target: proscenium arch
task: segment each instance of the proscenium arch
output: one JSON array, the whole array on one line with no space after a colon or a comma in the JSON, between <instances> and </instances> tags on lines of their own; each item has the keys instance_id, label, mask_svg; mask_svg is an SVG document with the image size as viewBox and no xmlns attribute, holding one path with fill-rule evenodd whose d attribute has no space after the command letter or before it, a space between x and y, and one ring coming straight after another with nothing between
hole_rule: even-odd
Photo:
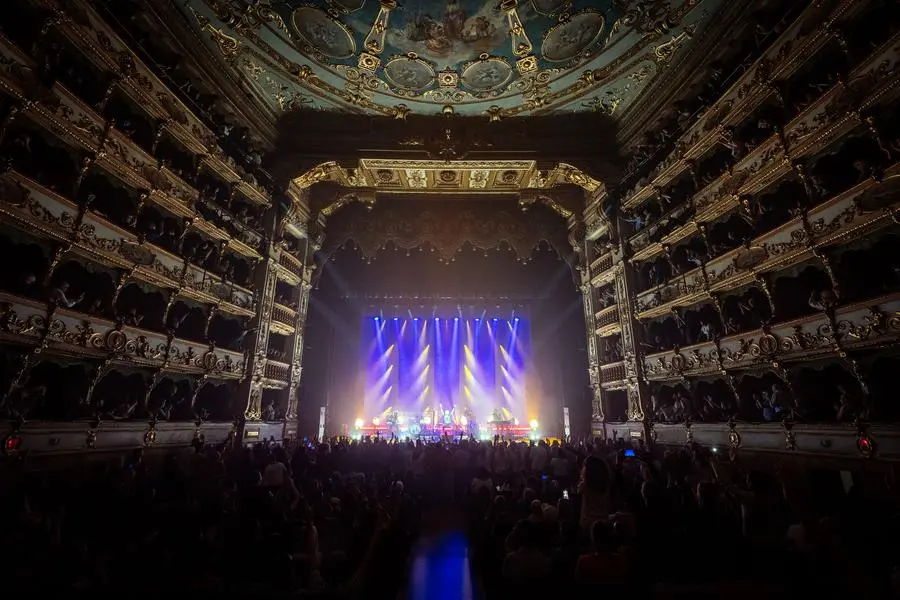
<instances>
[{"instance_id":1,"label":"proscenium arch","mask_svg":"<svg viewBox=\"0 0 900 600\"><path fill-rule=\"evenodd\" d=\"M605 185L576 167L564 162L557 163L550 169L540 169L536 161L466 161L380 160L382 168L374 172L363 159L357 168L346 168L334 160L319 163L293 180L290 187L296 192L292 201L297 202L317 184L334 184L334 193L330 201L309 206L311 223L323 227L327 219L343 206L353 202L360 202L373 207L379 193L415 193L445 195L452 194L463 196L474 193L487 194L519 194L519 206L524 209L536 203L544 203L568 222L571 229L582 208L561 203L552 189L567 186L581 188L584 192L584 202L589 202L605 193ZM411 182L413 176L432 172L439 174L434 177L453 178L450 182L439 181L430 185L428 175L416 187L399 185L378 185L386 183L395 184L405 173ZM493 180L477 187L473 183L472 176L493 173ZM465 188L463 182L468 177L469 187ZM500 177L511 180L497 182Z\"/></svg>"}]
</instances>

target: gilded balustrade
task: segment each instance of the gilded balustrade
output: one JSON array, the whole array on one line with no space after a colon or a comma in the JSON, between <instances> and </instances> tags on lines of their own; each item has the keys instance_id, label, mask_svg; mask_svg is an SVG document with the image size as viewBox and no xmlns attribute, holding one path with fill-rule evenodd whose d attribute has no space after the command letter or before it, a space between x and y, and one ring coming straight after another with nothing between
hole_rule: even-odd
<instances>
[{"instance_id":1,"label":"gilded balustrade","mask_svg":"<svg viewBox=\"0 0 900 600\"><path fill-rule=\"evenodd\" d=\"M618 307L617 304L606 308L596 313L595 318L595 322L596 328L595 333L599 336L609 336L621 330Z\"/></svg>"},{"instance_id":2,"label":"gilded balustrade","mask_svg":"<svg viewBox=\"0 0 900 600\"><path fill-rule=\"evenodd\" d=\"M264 379L275 384L273 387L286 387L290 378L290 365L279 361L267 359L264 370Z\"/></svg>"},{"instance_id":3,"label":"gilded balustrade","mask_svg":"<svg viewBox=\"0 0 900 600\"><path fill-rule=\"evenodd\" d=\"M784 127L783 142L780 135L775 134L757 147L734 166L729 173L724 174L696 193L691 201L697 210L690 223L681 226L655 243L651 243L654 225L632 238L632 247L636 251L631 260L640 261L651 259L663 253L665 245L671 246L698 234L697 224L710 223L737 207L739 197L759 193L774 182L792 172L791 161L816 155L860 125L858 113L884 100L886 94L895 95L899 81L895 68L900 59L900 33L881 46L856 68L847 79L846 83L833 86ZM860 102L855 106L853 100L858 98Z\"/></svg>"},{"instance_id":4,"label":"gilded balustrade","mask_svg":"<svg viewBox=\"0 0 900 600\"><path fill-rule=\"evenodd\" d=\"M46 343L43 351L106 359L110 358L114 363L136 367L155 367L174 372L204 374L218 378L240 379L244 373L244 356L240 353L173 337L132 326L122 326L100 317L61 307L49 312L48 304L0 292L0 336L15 343L31 346Z\"/></svg>"},{"instance_id":5,"label":"gilded balustrade","mask_svg":"<svg viewBox=\"0 0 900 600\"><path fill-rule=\"evenodd\" d=\"M856 303L836 309L833 323L826 313L818 313L771 326L765 330L757 330L729 336L716 342L707 342L644 356L644 371L648 380L679 379L684 376L716 375L723 370L749 369L771 365L773 361L784 362L832 355L838 350L848 350L888 343L896 343L900 337L900 292L863 302Z\"/></svg>"},{"instance_id":6,"label":"gilded balustrade","mask_svg":"<svg viewBox=\"0 0 900 600\"><path fill-rule=\"evenodd\" d=\"M613 264L612 252L606 252L597 258L591 263L590 268L591 273L594 274L601 273L612 268Z\"/></svg>"},{"instance_id":7,"label":"gilded balustrade","mask_svg":"<svg viewBox=\"0 0 900 600\"><path fill-rule=\"evenodd\" d=\"M33 229L64 243L72 243L72 249L110 267L125 269L134 268L133 277L169 289L179 289L181 295L205 304L218 304L221 309L233 314L248 317L253 317L254 299L253 292L210 273L146 241L139 241L136 235L110 223L95 213L87 212L80 223L77 234L72 236L79 209L76 204L21 174L10 172L0 177L0 212L26 228Z\"/></svg>"},{"instance_id":8,"label":"gilded balustrade","mask_svg":"<svg viewBox=\"0 0 900 600\"><path fill-rule=\"evenodd\" d=\"M719 142L726 127L738 125L776 92L771 82L783 80L800 69L834 35L829 25L841 19L845 19L865 7L868 2L856 0L832 0L811 5L755 62L679 139L674 149L659 166L651 181L638 187L621 206L626 209L632 209L655 195L655 187L663 188L688 169L687 161L699 159L715 144Z\"/></svg>"},{"instance_id":9,"label":"gilded balustrade","mask_svg":"<svg viewBox=\"0 0 900 600\"><path fill-rule=\"evenodd\" d=\"M893 223L890 208L900 205L900 194L889 193L900 186L900 165L895 165L886 171L882 183L869 179L808 211L805 224L803 216L798 216L781 226L753 240L748 247L739 247L717 257L703 266L677 276L661 286L642 293L636 299L635 310L639 319L653 318L669 313L673 307L688 306L709 297L707 292L720 292L739 287L754 281L757 273L780 269L812 257L814 249L840 242L844 242ZM806 231L807 222L812 235Z\"/></svg>"},{"instance_id":10,"label":"gilded balustrade","mask_svg":"<svg viewBox=\"0 0 900 600\"><path fill-rule=\"evenodd\" d=\"M295 324L297 317L297 312L282 304L274 303L272 313L272 320L270 326L272 330L285 335L292 335L295 330Z\"/></svg>"},{"instance_id":11,"label":"gilded balustrade","mask_svg":"<svg viewBox=\"0 0 900 600\"><path fill-rule=\"evenodd\" d=\"M604 364L600 366L600 383L605 386L623 381L626 377L625 361L616 362Z\"/></svg>"},{"instance_id":12,"label":"gilded balustrade","mask_svg":"<svg viewBox=\"0 0 900 600\"><path fill-rule=\"evenodd\" d=\"M284 278L294 285L299 285L304 276L303 267L301 261L285 249L280 249L278 257L278 265L283 268L279 272L283 275L287 275Z\"/></svg>"}]
</instances>

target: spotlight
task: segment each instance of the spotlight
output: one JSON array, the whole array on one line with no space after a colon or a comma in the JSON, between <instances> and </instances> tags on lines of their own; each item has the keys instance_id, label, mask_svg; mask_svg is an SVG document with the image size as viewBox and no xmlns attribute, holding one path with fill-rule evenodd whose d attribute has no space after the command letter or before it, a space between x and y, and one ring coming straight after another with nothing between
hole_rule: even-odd
<instances>
[{"instance_id":1,"label":"spotlight","mask_svg":"<svg viewBox=\"0 0 900 600\"><path fill-rule=\"evenodd\" d=\"M493 318L493 322L496 322L500 319L497 318Z\"/></svg>"},{"instance_id":2,"label":"spotlight","mask_svg":"<svg viewBox=\"0 0 900 600\"><path fill-rule=\"evenodd\" d=\"M535 430L538 428L539 424L537 420L536 419L532 419L529 423L531 429Z\"/></svg>"},{"instance_id":3,"label":"spotlight","mask_svg":"<svg viewBox=\"0 0 900 600\"><path fill-rule=\"evenodd\" d=\"M520 318L519 320L519 317L515 317L514 320L514 322L519 322Z\"/></svg>"},{"instance_id":4,"label":"spotlight","mask_svg":"<svg viewBox=\"0 0 900 600\"><path fill-rule=\"evenodd\" d=\"M374 417L372 420L372 424L377 427L379 424L380 426L380 420L378 417Z\"/></svg>"},{"instance_id":5,"label":"spotlight","mask_svg":"<svg viewBox=\"0 0 900 600\"><path fill-rule=\"evenodd\" d=\"M459 317L454 317L454 321L459 321Z\"/></svg>"},{"instance_id":6,"label":"spotlight","mask_svg":"<svg viewBox=\"0 0 900 600\"><path fill-rule=\"evenodd\" d=\"M364 424L364 420L361 418L357 418L354 423L356 429L360 429L362 428Z\"/></svg>"},{"instance_id":7,"label":"spotlight","mask_svg":"<svg viewBox=\"0 0 900 600\"><path fill-rule=\"evenodd\" d=\"M478 318L474 318L475 323L476 322L480 322L480 319Z\"/></svg>"},{"instance_id":8,"label":"spotlight","mask_svg":"<svg viewBox=\"0 0 900 600\"><path fill-rule=\"evenodd\" d=\"M419 321L419 317L418 319L417 317L413 319L416 323L417 322Z\"/></svg>"},{"instance_id":9,"label":"spotlight","mask_svg":"<svg viewBox=\"0 0 900 600\"><path fill-rule=\"evenodd\" d=\"M406 416L404 415L400 415L397 417L397 421L399 425L403 425L406 424Z\"/></svg>"},{"instance_id":10,"label":"spotlight","mask_svg":"<svg viewBox=\"0 0 900 600\"><path fill-rule=\"evenodd\" d=\"M435 317L435 321L440 321L440 318L439 317Z\"/></svg>"},{"instance_id":11,"label":"spotlight","mask_svg":"<svg viewBox=\"0 0 900 600\"><path fill-rule=\"evenodd\" d=\"M399 321L399 317L394 317L393 320L396 321L394 322Z\"/></svg>"},{"instance_id":12,"label":"spotlight","mask_svg":"<svg viewBox=\"0 0 900 600\"><path fill-rule=\"evenodd\" d=\"M378 322L381 319L377 316L375 316L374 319L374 321Z\"/></svg>"}]
</instances>

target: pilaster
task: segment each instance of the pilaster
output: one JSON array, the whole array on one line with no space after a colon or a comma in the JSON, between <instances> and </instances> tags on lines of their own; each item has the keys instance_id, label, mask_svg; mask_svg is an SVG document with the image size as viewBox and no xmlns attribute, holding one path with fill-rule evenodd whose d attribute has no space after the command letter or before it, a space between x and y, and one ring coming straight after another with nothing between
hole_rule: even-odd
<instances>
[{"instance_id":1,"label":"pilaster","mask_svg":"<svg viewBox=\"0 0 900 600\"><path fill-rule=\"evenodd\" d=\"M247 375L239 389L238 396L244 401L245 409L242 416L248 421L259 421L262 415L261 406L263 383L267 358L267 351L269 339L269 328L272 315L277 278L277 261L269 257L257 267L256 283L257 289L262 291L258 294L255 335L247 335L248 339L252 340L245 351L247 356Z\"/></svg>"},{"instance_id":2,"label":"pilaster","mask_svg":"<svg viewBox=\"0 0 900 600\"><path fill-rule=\"evenodd\" d=\"M303 276L299 289L299 297L296 309L296 319L294 325L295 331L293 342L290 377L287 389L287 407L285 415L286 426L291 426L298 417L298 404L297 391L302 375L304 340L304 333L308 310L309 299L312 286L311 282L314 266L305 266Z\"/></svg>"},{"instance_id":3,"label":"pilaster","mask_svg":"<svg viewBox=\"0 0 900 600\"><path fill-rule=\"evenodd\" d=\"M588 370L590 385L592 392L592 426L598 426L604 422L606 411L606 404L601 384L596 322L593 297L593 289L590 282L591 276L589 266L585 265L581 272L581 284L580 288L582 293L586 332L588 360ZM589 255L586 251L585 255Z\"/></svg>"},{"instance_id":4,"label":"pilaster","mask_svg":"<svg viewBox=\"0 0 900 600\"><path fill-rule=\"evenodd\" d=\"M644 377L642 355L634 308L636 291L635 270L629 261L624 260L616 266L615 282L622 342L626 387L628 398L628 420L633 421L644 421L649 400L649 391Z\"/></svg>"}]
</instances>

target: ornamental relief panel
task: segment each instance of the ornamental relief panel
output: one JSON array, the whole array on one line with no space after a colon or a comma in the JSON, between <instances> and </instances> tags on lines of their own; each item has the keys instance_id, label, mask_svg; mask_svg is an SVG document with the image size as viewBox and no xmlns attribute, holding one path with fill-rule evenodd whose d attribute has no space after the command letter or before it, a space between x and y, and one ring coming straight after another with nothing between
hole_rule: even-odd
<instances>
[{"instance_id":1,"label":"ornamental relief panel","mask_svg":"<svg viewBox=\"0 0 900 600\"><path fill-rule=\"evenodd\" d=\"M219 349L176 338L169 339L163 334L128 326L118 326L107 320L65 309L57 309L48 324L46 305L0 293L0 333L9 334L31 339L34 344L43 341L64 351L109 357L116 361L135 365L158 366L167 370L204 373L224 377L238 378L244 375L244 358L241 353Z\"/></svg>"},{"instance_id":2,"label":"ornamental relief panel","mask_svg":"<svg viewBox=\"0 0 900 600\"><path fill-rule=\"evenodd\" d=\"M645 376L650 379L660 379L719 372L723 369L737 369L768 365L774 361L797 360L817 354L834 352L839 338L841 348L848 349L875 344L894 342L900 337L900 294L895 294L874 305L857 304L837 310L834 328L826 315L820 313L801 320L774 326L769 331L760 330L688 347L644 356Z\"/></svg>"}]
</instances>

